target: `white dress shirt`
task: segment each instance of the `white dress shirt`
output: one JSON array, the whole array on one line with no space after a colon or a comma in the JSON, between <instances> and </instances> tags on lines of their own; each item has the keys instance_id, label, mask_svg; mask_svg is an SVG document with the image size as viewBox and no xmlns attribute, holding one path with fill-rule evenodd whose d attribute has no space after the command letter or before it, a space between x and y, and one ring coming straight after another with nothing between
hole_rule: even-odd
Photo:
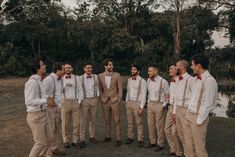
<instances>
[{"instance_id":1,"label":"white dress shirt","mask_svg":"<svg viewBox=\"0 0 235 157\"><path fill-rule=\"evenodd\" d=\"M25 96L25 103L27 108L26 111L28 112L32 112L41 111L41 109L46 109L47 105L47 98L45 94L45 93L41 79L41 77L39 75L35 74L34 76L33 74L25 84L24 94Z\"/></svg>"},{"instance_id":2,"label":"white dress shirt","mask_svg":"<svg viewBox=\"0 0 235 157\"><path fill-rule=\"evenodd\" d=\"M188 107L190 97L191 97L193 82L194 84L194 78L190 75L187 73L186 73L182 75L183 79L181 80L180 81L178 76L177 88L176 86L177 91L175 97L176 97L176 101L175 102L177 106L181 106ZM186 85L186 81L187 83L187 88ZM185 90L185 94L184 96L184 92ZM186 90L185 88L186 86Z\"/></svg>"},{"instance_id":3,"label":"white dress shirt","mask_svg":"<svg viewBox=\"0 0 235 157\"><path fill-rule=\"evenodd\" d=\"M59 80L58 81L58 76L54 73L52 73L46 77L43 81L43 85L45 90L45 94L48 96L53 97L55 101L55 104L59 107L61 107L62 101L62 83L61 79Z\"/></svg>"},{"instance_id":4,"label":"white dress shirt","mask_svg":"<svg viewBox=\"0 0 235 157\"><path fill-rule=\"evenodd\" d=\"M63 92L62 97L64 99L76 99L80 104L84 97L83 90L81 84L81 82L78 76L76 75L71 74L71 78L66 78L66 75L62 77L63 88L62 91ZM75 82L75 76L76 78L77 82L76 84ZM77 83L77 88L76 89L76 85Z\"/></svg>"},{"instance_id":5,"label":"white dress shirt","mask_svg":"<svg viewBox=\"0 0 235 157\"><path fill-rule=\"evenodd\" d=\"M153 79L156 81L153 81L149 78L147 82L148 96L148 102L153 101L158 101L163 103L163 106L167 105L166 104L165 97L168 93L169 95L169 85L167 81L163 78L160 76L158 76ZM162 79L162 87L160 90L160 85ZM160 101L159 98L159 94L161 94L160 97Z\"/></svg>"},{"instance_id":6,"label":"white dress shirt","mask_svg":"<svg viewBox=\"0 0 235 157\"><path fill-rule=\"evenodd\" d=\"M174 79L173 77L170 83L169 92L170 96L169 99L169 103L174 106L173 108L173 112L175 115L175 104L176 106L175 102L177 89L178 77L175 77Z\"/></svg>"},{"instance_id":7,"label":"white dress shirt","mask_svg":"<svg viewBox=\"0 0 235 157\"><path fill-rule=\"evenodd\" d=\"M94 74L90 75L91 77L92 78L87 78L88 75L86 74L82 75L81 74L80 78L82 85L83 91L84 93L85 91L84 96L86 96L86 98L91 98L99 96L99 85L98 76ZM84 86L83 84L84 82Z\"/></svg>"},{"instance_id":8,"label":"white dress shirt","mask_svg":"<svg viewBox=\"0 0 235 157\"><path fill-rule=\"evenodd\" d=\"M127 86L126 101L130 100L133 101L137 101L141 102L140 107L142 109L143 109L146 102L147 86L146 81L142 78L139 76L138 77L137 75L136 80L132 80L132 78L129 78L128 81ZM141 80L141 84L140 82ZM140 92L139 90L140 88ZM138 97L138 101L137 99Z\"/></svg>"},{"instance_id":9,"label":"white dress shirt","mask_svg":"<svg viewBox=\"0 0 235 157\"><path fill-rule=\"evenodd\" d=\"M193 79L195 80L192 91L192 95L189 102L188 111L196 113L198 112L199 114L196 123L199 125L201 125L208 116L210 111L215 107L217 98L218 90L218 86L216 80L212 77L208 71L205 71L201 76L201 80L196 77ZM198 105L200 106L199 111L197 111ZM201 94L201 98L200 100L200 96Z\"/></svg>"},{"instance_id":10,"label":"white dress shirt","mask_svg":"<svg viewBox=\"0 0 235 157\"><path fill-rule=\"evenodd\" d=\"M110 76L105 75L105 84L108 89L110 88L111 80L112 77Z\"/></svg>"}]
</instances>

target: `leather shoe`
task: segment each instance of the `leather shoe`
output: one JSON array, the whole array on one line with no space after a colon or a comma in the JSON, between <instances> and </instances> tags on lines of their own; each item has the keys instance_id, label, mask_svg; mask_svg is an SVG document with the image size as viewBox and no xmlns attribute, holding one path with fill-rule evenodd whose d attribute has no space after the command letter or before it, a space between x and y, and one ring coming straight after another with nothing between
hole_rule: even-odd
<instances>
[{"instance_id":1,"label":"leather shoe","mask_svg":"<svg viewBox=\"0 0 235 157\"><path fill-rule=\"evenodd\" d=\"M144 145L143 141L138 141L137 147L138 146L139 147L143 147Z\"/></svg>"},{"instance_id":2,"label":"leather shoe","mask_svg":"<svg viewBox=\"0 0 235 157\"><path fill-rule=\"evenodd\" d=\"M158 152L159 152L163 150L163 147L159 146L158 144L155 150L153 151Z\"/></svg>"},{"instance_id":3,"label":"leather shoe","mask_svg":"<svg viewBox=\"0 0 235 157\"><path fill-rule=\"evenodd\" d=\"M55 149L52 151L53 155L61 156L65 156L66 154L66 153L59 150L59 149Z\"/></svg>"},{"instance_id":4,"label":"leather shoe","mask_svg":"<svg viewBox=\"0 0 235 157\"><path fill-rule=\"evenodd\" d=\"M175 152L170 152L169 155L172 156L177 156Z\"/></svg>"},{"instance_id":5,"label":"leather shoe","mask_svg":"<svg viewBox=\"0 0 235 157\"><path fill-rule=\"evenodd\" d=\"M79 143L72 143L72 146L77 147L79 146Z\"/></svg>"},{"instance_id":6,"label":"leather shoe","mask_svg":"<svg viewBox=\"0 0 235 157\"><path fill-rule=\"evenodd\" d=\"M111 138L109 137L105 137L102 142L103 143L105 143L111 141Z\"/></svg>"},{"instance_id":7,"label":"leather shoe","mask_svg":"<svg viewBox=\"0 0 235 157\"><path fill-rule=\"evenodd\" d=\"M81 149L82 148L85 148L86 146L86 145L85 141L81 141L79 145Z\"/></svg>"},{"instance_id":8,"label":"leather shoe","mask_svg":"<svg viewBox=\"0 0 235 157\"><path fill-rule=\"evenodd\" d=\"M129 137L125 143L126 144L130 144L134 142L134 140L130 138Z\"/></svg>"},{"instance_id":9,"label":"leather shoe","mask_svg":"<svg viewBox=\"0 0 235 157\"><path fill-rule=\"evenodd\" d=\"M70 148L69 142L65 142L67 143L64 143L64 148Z\"/></svg>"},{"instance_id":10,"label":"leather shoe","mask_svg":"<svg viewBox=\"0 0 235 157\"><path fill-rule=\"evenodd\" d=\"M90 138L89 141L94 144L95 144L99 143L94 139L96 138Z\"/></svg>"},{"instance_id":11,"label":"leather shoe","mask_svg":"<svg viewBox=\"0 0 235 157\"><path fill-rule=\"evenodd\" d=\"M122 146L121 145L121 141L119 140L118 139L115 143L115 148Z\"/></svg>"},{"instance_id":12,"label":"leather shoe","mask_svg":"<svg viewBox=\"0 0 235 157\"><path fill-rule=\"evenodd\" d=\"M156 146L156 144L153 144L149 143L144 147L147 148L152 148Z\"/></svg>"}]
</instances>

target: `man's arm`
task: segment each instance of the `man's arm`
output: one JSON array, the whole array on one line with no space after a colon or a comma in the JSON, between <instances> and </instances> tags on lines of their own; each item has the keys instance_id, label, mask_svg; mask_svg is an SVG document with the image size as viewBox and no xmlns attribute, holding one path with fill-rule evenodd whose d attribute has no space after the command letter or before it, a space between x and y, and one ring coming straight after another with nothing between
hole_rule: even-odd
<instances>
[{"instance_id":1,"label":"man's arm","mask_svg":"<svg viewBox=\"0 0 235 157\"><path fill-rule=\"evenodd\" d=\"M122 79L120 75L120 74L118 74L117 79L118 93L119 99L119 103L122 99L123 93L122 81Z\"/></svg>"}]
</instances>

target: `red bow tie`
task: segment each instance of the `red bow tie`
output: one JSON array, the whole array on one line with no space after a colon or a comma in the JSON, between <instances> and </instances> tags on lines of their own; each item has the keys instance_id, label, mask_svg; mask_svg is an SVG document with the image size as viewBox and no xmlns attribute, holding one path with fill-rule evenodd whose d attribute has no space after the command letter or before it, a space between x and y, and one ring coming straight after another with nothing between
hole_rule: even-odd
<instances>
[{"instance_id":1,"label":"red bow tie","mask_svg":"<svg viewBox=\"0 0 235 157\"><path fill-rule=\"evenodd\" d=\"M197 79L199 80L203 79L201 77L201 75L197 75Z\"/></svg>"},{"instance_id":2,"label":"red bow tie","mask_svg":"<svg viewBox=\"0 0 235 157\"><path fill-rule=\"evenodd\" d=\"M175 83L176 82L175 79L170 79L172 80L170 81Z\"/></svg>"},{"instance_id":3,"label":"red bow tie","mask_svg":"<svg viewBox=\"0 0 235 157\"><path fill-rule=\"evenodd\" d=\"M180 81L184 79L183 78L182 76L179 76L179 79Z\"/></svg>"},{"instance_id":4,"label":"red bow tie","mask_svg":"<svg viewBox=\"0 0 235 157\"><path fill-rule=\"evenodd\" d=\"M92 78L92 76L90 75L88 75L87 78Z\"/></svg>"},{"instance_id":5,"label":"red bow tie","mask_svg":"<svg viewBox=\"0 0 235 157\"><path fill-rule=\"evenodd\" d=\"M136 77L132 77L132 80L136 80Z\"/></svg>"},{"instance_id":6,"label":"red bow tie","mask_svg":"<svg viewBox=\"0 0 235 157\"><path fill-rule=\"evenodd\" d=\"M71 75L68 75L64 77L67 79L71 79Z\"/></svg>"}]
</instances>

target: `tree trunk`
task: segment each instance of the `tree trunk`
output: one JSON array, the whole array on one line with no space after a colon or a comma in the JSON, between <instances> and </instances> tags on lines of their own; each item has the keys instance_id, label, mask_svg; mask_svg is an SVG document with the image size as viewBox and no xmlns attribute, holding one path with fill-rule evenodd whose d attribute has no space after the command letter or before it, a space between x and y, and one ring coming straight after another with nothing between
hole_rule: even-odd
<instances>
[{"instance_id":1,"label":"tree trunk","mask_svg":"<svg viewBox=\"0 0 235 157\"><path fill-rule=\"evenodd\" d=\"M175 23L176 21L175 32L175 53L177 57L179 55L181 50L180 43L180 32L181 34L180 25L180 0L175 0L176 6L176 14L175 21L176 19Z\"/></svg>"}]
</instances>

